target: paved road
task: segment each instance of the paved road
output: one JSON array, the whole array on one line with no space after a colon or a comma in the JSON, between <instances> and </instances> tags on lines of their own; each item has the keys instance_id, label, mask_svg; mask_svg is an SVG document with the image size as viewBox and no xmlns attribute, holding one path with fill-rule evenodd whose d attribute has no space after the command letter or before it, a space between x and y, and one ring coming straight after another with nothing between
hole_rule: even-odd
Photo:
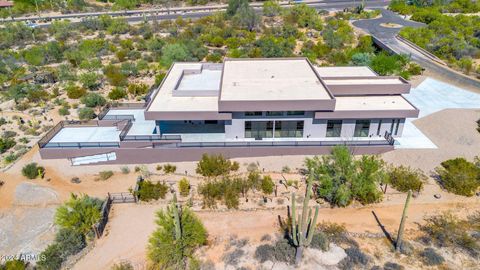
<instances>
[{"instance_id":1,"label":"paved road","mask_svg":"<svg viewBox=\"0 0 480 270\"><path fill-rule=\"evenodd\" d=\"M472 87L480 89L480 81L469 77L451 69L444 65L438 63L407 44L397 39L396 36L401 28L390 28L381 26L382 23L392 23L400 25L403 27L407 26L416 27L424 27L426 24L405 20L393 12L388 10L382 9L382 17L377 19L361 20L353 22L355 26L364 30L370 34L396 53L410 55L412 60L416 62L436 75L448 81L453 81L461 85L468 87Z\"/></svg>"},{"instance_id":2,"label":"paved road","mask_svg":"<svg viewBox=\"0 0 480 270\"><path fill-rule=\"evenodd\" d=\"M102 15L120 16L125 17L128 21L133 23L145 20L153 20L154 18L158 20L163 20L175 18L179 16L186 18L197 18L210 15L217 11L226 9L227 5L216 5L212 6L174 7L168 10L164 8L156 8L141 10L133 10L112 12L112 11L88 13L82 13L54 15L48 17L42 16L20 17L13 19L13 21L29 21L33 22L60 19L69 19L73 22L77 22L86 17L96 17ZM301 2L318 9L337 10L341 10L348 7L353 7L360 4L361 0L352 1L342 0L306 0ZM391 0L365 0L366 7L371 8L377 8L386 6ZM260 13L262 7L262 3L252 3L251 6ZM0 23L12 21L11 17L6 19L0 19ZM286 6L290 5L288 1L280 2L281 6ZM42 23L39 26L49 26L50 22ZM299 1L292 4L300 3Z\"/></svg>"}]
</instances>

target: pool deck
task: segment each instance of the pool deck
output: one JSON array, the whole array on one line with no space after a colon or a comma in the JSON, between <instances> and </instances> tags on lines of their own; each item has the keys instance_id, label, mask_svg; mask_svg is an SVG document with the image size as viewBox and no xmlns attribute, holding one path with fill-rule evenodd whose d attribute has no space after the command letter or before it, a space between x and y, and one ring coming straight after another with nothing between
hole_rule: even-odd
<instances>
[{"instance_id":1,"label":"pool deck","mask_svg":"<svg viewBox=\"0 0 480 270\"><path fill-rule=\"evenodd\" d=\"M80 143L89 142L119 142L119 137L120 131L115 127L65 127L60 130L48 143Z\"/></svg>"}]
</instances>

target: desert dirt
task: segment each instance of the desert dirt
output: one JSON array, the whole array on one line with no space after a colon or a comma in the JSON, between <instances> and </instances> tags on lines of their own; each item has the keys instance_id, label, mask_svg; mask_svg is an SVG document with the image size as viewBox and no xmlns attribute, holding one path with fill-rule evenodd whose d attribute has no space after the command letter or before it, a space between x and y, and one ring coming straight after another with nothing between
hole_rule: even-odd
<instances>
[{"instance_id":1,"label":"desert dirt","mask_svg":"<svg viewBox=\"0 0 480 270\"><path fill-rule=\"evenodd\" d=\"M49 210L68 198L72 192L81 193L104 198L108 192L124 192L135 185L134 165L129 165L131 172L127 174L121 174L119 165L85 166L71 167L69 160L41 160L36 146L6 171L0 174L0 179L6 182L0 189L0 218L12 218L9 213L26 213L27 207L15 205L15 192L22 183L31 183L55 192L58 200L47 205L37 204L28 207L28 211L38 208ZM388 162L406 165L421 169L427 174L431 174L441 161L460 156L471 160L480 153L480 134L476 130L476 121L480 116L480 110L451 109L438 112L413 122L438 146L438 149L401 149L383 154L382 158ZM121 205L114 205L105 236L96 242L94 248L77 264L76 269L105 269L117 262L124 260L132 261L141 270L144 265L148 237L154 229L155 211L164 207L160 202L155 204ZM285 216L286 209L270 210L213 212L200 211L198 214L208 229L210 245L204 252L204 257L220 264L224 245L232 235L249 239L254 245L265 234L278 232L278 216ZM398 225L405 195L390 189L381 203L365 207L357 205L342 209L331 209L323 204L320 213L320 221L344 223L349 232L361 232L382 233L371 211L376 213L380 221L390 233L395 232ZM409 212L409 221L407 227L407 238L417 230L417 223L421 223L425 216L448 210L463 217L480 209L479 197L465 198L442 191L432 177L423 192L413 200ZM302 167L305 156L275 156L273 157L245 158L236 159L241 165L241 170L245 171L247 164L255 160L266 173L270 173L276 182L282 178L278 172L287 164L293 171ZM21 169L26 163L37 162L47 169L44 179L28 180L21 175ZM189 180L194 184L200 180L194 176L195 162L181 162L175 164L179 173L187 172ZM44 228L36 239L33 235L32 245L40 243L35 250L48 242L41 239L51 239L54 232L49 226ZM98 172L110 169L116 173L107 181L98 181ZM175 182L183 176L179 175L158 175L157 178ZM30 246L12 240L8 245L18 245L17 250L24 250ZM77 184L69 182L72 177L80 177L81 183ZM151 172L156 172L154 163L147 166ZM434 199L433 194L441 194L441 199ZM371 244L366 244L368 248L375 249ZM296 178L293 174L288 178ZM10 226L16 226L13 221Z\"/></svg>"}]
</instances>

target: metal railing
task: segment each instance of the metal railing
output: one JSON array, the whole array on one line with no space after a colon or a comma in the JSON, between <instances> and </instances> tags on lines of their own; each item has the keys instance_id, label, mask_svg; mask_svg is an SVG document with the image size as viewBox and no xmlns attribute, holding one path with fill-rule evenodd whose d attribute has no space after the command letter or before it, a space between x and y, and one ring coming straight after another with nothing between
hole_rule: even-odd
<instances>
[{"instance_id":1,"label":"metal railing","mask_svg":"<svg viewBox=\"0 0 480 270\"><path fill-rule=\"evenodd\" d=\"M113 115L111 116L107 116L108 112L112 109L118 108L119 109L141 109L145 108L147 104L146 102L141 102L143 103L115 103L107 104L98 115L98 119L101 120L118 120L116 119L108 119L105 117L114 117ZM117 118L120 119L126 119L124 118ZM132 115L133 119L131 120L134 120L134 118Z\"/></svg>"},{"instance_id":2,"label":"metal railing","mask_svg":"<svg viewBox=\"0 0 480 270\"><path fill-rule=\"evenodd\" d=\"M119 148L120 146L119 142L48 142L41 147L44 148L60 148L64 149L65 148L103 148L108 147L115 148Z\"/></svg>"},{"instance_id":3,"label":"metal railing","mask_svg":"<svg viewBox=\"0 0 480 270\"><path fill-rule=\"evenodd\" d=\"M181 140L181 136L179 135L159 135L156 134L152 135L127 135L123 137L122 141L149 141L168 140L166 141L175 140Z\"/></svg>"},{"instance_id":4,"label":"metal railing","mask_svg":"<svg viewBox=\"0 0 480 270\"><path fill-rule=\"evenodd\" d=\"M94 120L86 121L70 121L64 120L66 121L61 121L45 134L37 143L40 148L44 148L55 135L63 128L69 126L98 126L98 121Z\"/></svg>"},{"instance_id":5,"label":"metal railing","mask_svg":"<svg viewBox=\"0 0 480 270\"><path fill-rule=\"evenodd\" d=\"M166 143L162 144L154 143L153 146L155 148L177 148L200 147L274 147L294 147L305 146L333 146L337 145L356 146L385 146L394 144L387 140L353 140L351 141L262 141L240 142L186 142Z\"/></svg>"},{"instance_id":6,"label":"metal railing","mask_svg":"<svg viewBox=\"0 0 480 270\"><path fill-rule=\"evenodd\" d=\"M134 115L126 114L122 115L106 115L101 119L104 120L128 120L135 121L135 119Z\"/></svg>"},{"instance_id":7,"label":"metal railing","mask_svg":"<svg viewBox=\"0 0 480 270\"><path fill-rule=\"evenodd\" d=\"M127 124L125 126L122 130L119 136L121 142L122 141L123 141L126 136L128 132L131 128L133 124L132 121L128 120L127 120Z\"/></svg>"},{"instance_id":8,"label":"metal railing","mask_svg":"<svg viewBox=\"0 0 480 270\"><path fill-rule=\"evenodd\" d=\"M384 137L387 142L391 145L394 145L395 141L395 140L390 132L386 131L385 132Z\"/></svg>"}]
</instances>

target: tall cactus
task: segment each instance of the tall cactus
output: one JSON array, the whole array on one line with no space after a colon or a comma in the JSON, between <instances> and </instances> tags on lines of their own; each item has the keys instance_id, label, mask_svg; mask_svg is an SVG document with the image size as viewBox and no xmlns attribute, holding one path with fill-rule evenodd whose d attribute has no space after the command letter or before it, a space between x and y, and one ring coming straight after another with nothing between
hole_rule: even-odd
<instances>
[{"instance_id":1,"label":"tall cactus","mask_svg":"<svg viewBox=\"0 0 480 270\"><path fill-rule=\"evenodd\" d=\"M310 174L307 181L307 185L305 197L303 203L302 213L298 217L298 221L296 214L296 208L295 193L292 193L291 217L292 219L292 233L291 237L296 248L296 252L295 263L297 266L300 264L303 254L304 248L309 246L312 240L318 215L319 208L318 205L315 208L315 213L312 221L312 209L307 206L310 200L312 189L313 174ZM306 216L308 211L308 217Z\"/></svg>"},{"instance_id":2,"label":"tall cactus","mask_svg":"<svg viewBox=\"0 0 480 270\"><path fill-rule=\"evenodd\" d=\"M409 190L407 196L404 207L398 233L397 238L395 245L395 247L396 251L400 251L401 247L402 247L403 235L405 223L407 217L407 213L410 200L412 194L411 190Z\"/></svg>"},{"instance_id":3,"label":"tall cactus","mask_svg":"<svg viewBox=\"0 0 480 270\"><path fill-rule=\"evenodd\" d=\"M181 238L182 234L180 219L180 215L178 209L177 202L176 193L174 193L173 196L172 208L174 220L175 228L175 238L178 242Z\"/></svg>"}]
</instances>

